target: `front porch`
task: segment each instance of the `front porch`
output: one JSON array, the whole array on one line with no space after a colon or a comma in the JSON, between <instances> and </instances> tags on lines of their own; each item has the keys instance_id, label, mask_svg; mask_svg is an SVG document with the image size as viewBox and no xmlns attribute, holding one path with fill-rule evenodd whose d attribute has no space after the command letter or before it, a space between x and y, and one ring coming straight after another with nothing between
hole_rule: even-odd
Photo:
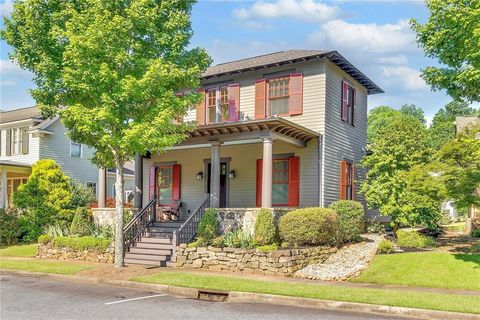
<instances>
[{"instance_id":1,"label":"front porch","mask_svg":"<svg viewBox=\"0 0 480 320\"><path fill-rule=\"evenodd\" d=\"M31 166L26 164L10 161L0 161L0 174L1 178L0 189L0 208L8 208L12 207L13 197L13 193L17 190L20 185L26 182L31 173Z\"/></svg>"}]
</instances>

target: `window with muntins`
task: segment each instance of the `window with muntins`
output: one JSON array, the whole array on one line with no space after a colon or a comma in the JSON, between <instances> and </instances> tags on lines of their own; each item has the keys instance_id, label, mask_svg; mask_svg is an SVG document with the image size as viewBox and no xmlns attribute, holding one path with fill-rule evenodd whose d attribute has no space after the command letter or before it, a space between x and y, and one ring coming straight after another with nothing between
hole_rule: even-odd
<instances>
[{"instance_id":1,"label":"window with muntins","mask_svg":"<svg viewBox=\"0 0 480 320\"><path fill-rule=\"evenodd\" d=\"M268 80L268 108L270 116L281 116L288 115L290 111L290 77L288 76L286 77L281 77Z\"/></svg>"},{"instance_id":2,"label":"window with muntins","mask_svg":"<svg viewBox=\"0 0 480 320\"><path fill-rule=\"evenodd\" d=\"M229 104L228 91L228 87L225 86L220 88L220 120L221 122L225 122L229 120Z\"/></svg>"},{"instance_id":3,"label":"window with muntins","mask_svg":"<svg viewBox=\"0 0 480 320\"><path fill-rule=\"evenodd\" d=\"M207 115L208 123L215 123L217 122L216 118L217 112L217 106L216 89L211 89L207 91Z\"/></svg>"},{"instance_id":4,"label":"window with muntins","mask_svg":"<svg viewBox=\"0 0 480 320\"><path fill-rule=\"evenodd\" d=\"M275 206L288 206L289 200L289 159L273 159L272 186L272 204Z\"/></svg>"},{"instance_id":5,"label":"window with muntins","mask_svg":"<svg viewBox=\"0 0 480 320\"><path fill-rule=\"evenodd\" d=\"M158 174L157 178L158 184L158 192L157 190L158 198L158 203L161 205L171 205L173 202L173 166L162 166L158 168Z\"/></svg>"}]
</instances>

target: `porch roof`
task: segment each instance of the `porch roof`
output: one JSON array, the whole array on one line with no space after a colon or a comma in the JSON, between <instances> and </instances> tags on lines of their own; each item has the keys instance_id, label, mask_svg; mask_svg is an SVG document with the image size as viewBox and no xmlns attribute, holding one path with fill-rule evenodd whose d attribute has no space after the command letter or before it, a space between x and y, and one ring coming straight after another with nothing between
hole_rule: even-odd
<instances>
[{"instance_id":1,"label":"porch roof","mask_svg":"<svg viewBox=\"0 0 480 320\"><path fill-rule=\"evenodd\" d=\"M213 140L217 140L222 142L264 138L269 137L276 139L282 140L300 147L305 147L306 143L312 139L321 135L314 131L292 122L282 118L266 118L268 119L253 120L204 125L198 126L195 130L190 133L190 138L179 145L187 145L205 143Z\"/></svg>"},{"instance_id":2,"label":"porch roof","mask_svg":"<svg viewBox=\"0 0 480 320\"><path fill-rule=\"evenodd\" d=\"M19 162L7 160L0 160L0 171L4 170L8 172L26 173L30 173L31 171L31 165Z\"/></svg>"}]
</instances>

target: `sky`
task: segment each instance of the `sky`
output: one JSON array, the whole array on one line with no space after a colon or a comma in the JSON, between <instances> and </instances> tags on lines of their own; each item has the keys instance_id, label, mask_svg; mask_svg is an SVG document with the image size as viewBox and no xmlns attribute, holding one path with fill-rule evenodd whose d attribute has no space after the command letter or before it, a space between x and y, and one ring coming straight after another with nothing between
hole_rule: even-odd
<instances>
[{"instance_id":1,"label":"sky","mask_svg":"<svg viewBox=\"0 0 480 320\"><path fill-rule=\"evenodd\" d=\"M406 103L422 107L429 122L438 110L451 100L444 91L433 92L420 76L420 69L430 65L437 65L436 61L425 57L422 50L416 45L415 34L410 28L409 19L413 18L423 23L427 20L429 13L423 1L371 0L298 0L242 1L200 0L194 5L192 13L192 26L194 34L190 45L205 48L213 59L215 64L288 49L304 49L337 50L386 92L369 96L368 105L370 109L380 105L388 105L397 108ZM8 54L12 49L2 40L0 46L0 94L0 109L6 110L34 105L34 101L29 94L29 88L33 87L32 74L19 68L15 63L9 61ZM8 16L12 9L12 1L0 0L0 13Z\"/></svg>"}]
</instances>

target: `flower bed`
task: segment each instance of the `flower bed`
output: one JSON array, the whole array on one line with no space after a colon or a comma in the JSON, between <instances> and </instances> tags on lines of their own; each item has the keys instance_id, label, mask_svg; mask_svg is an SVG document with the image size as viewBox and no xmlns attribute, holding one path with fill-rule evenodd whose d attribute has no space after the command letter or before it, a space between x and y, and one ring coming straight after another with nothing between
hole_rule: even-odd
<instances>
[{"instance_id":1,"label":"flower bed","mask_svg":"<svg viewBox=\"0 0 480 320\"><path fill-rule=\"evenodd\" d=\"M176 267L187 268L199 268L218 271L226 270L224 271L239 272L253 274L284 276L291 276L297 271L312 263L319 263L325 261L329 256L337 251L336 247L324 246L294 249L282 249L269 252L262 252L254 249L220 248L210 247L196 247L188 248L186 244L181 244L177 249L177 254L174 260Z\"/></svg>"}]
</instances>

